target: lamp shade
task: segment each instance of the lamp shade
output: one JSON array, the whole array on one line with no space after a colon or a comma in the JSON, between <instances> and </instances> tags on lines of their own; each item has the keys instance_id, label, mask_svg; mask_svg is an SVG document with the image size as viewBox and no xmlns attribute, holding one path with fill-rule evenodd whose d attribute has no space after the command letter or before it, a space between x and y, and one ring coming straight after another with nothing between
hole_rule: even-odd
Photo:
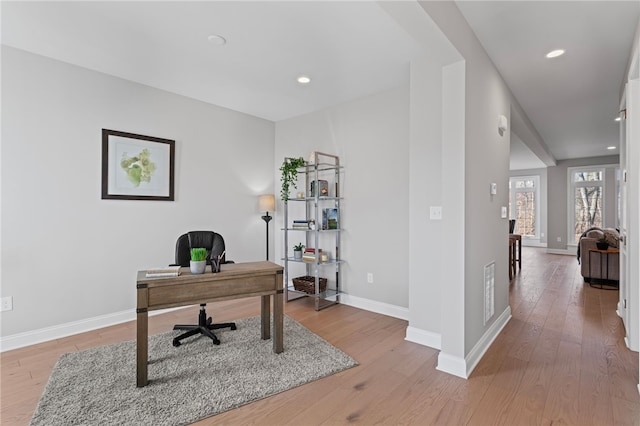
<instances>
[{"instance_id":1,"label":"lamp shade","mask_svg":"<svg viewBox=\"0 0 640 426\"><path fill-rule=\"evenodd\" d=\"M259 196L259 211L262 212L267 212L271 211L271 212L275 211L275 198L273 194L265 194L267 195L263 195Z\"/></svg>"}]
</instances>

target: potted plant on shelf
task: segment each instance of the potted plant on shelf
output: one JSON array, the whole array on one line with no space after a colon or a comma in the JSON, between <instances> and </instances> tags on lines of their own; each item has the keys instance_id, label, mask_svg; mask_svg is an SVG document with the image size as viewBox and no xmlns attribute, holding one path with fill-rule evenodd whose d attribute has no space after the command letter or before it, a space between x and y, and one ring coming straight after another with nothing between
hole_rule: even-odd
<instances>
[{"instance_id":1,"label":"potted plant on shelf","mask_svg":"<svg viewBox=\"0 0 640 426\"><path fill-rule=\"evenodd\" d=\"M203 274L206 268L206 264L207 250L204 248L191 248L190 253L191 257L190 264L190 269L192 274Z\"/></svg>"},{"instance_id":2,"label":"potted plant on shelf","mask_svg":"<svg viewBox=\"0 0 640 426\"><path fill-rule=\"evenodd\" d=\"M607 250L609 246L609 242L608 241L605 237L601 237L596 241L596 245L599 250Z\"/></svg>"},{"instance_id":3,"label":"potted plant on shelf","mask_svg":"<svg viewBox=\"0 0 640 426\"><path fill-rule=\"evenodd\" d=\"M301 157L297 158L285 158L280 168L281 174L281 198L283 202L287 202L289 198L289 190L291 186L297 189L297 179L298 169L306 164L304 159Z\"/></svg>"},{"instance_id":4,"label":"potted plant on shelf","mask_svg":"<svg viewBox=\"0 0 640 426\"><path fill-rule=\"evenodd\" d=\"M305 247L301 242L296 245L294 245L294 259L299 260L303 259L302 258L302 251Z\"/></svg>"}]
</instances>

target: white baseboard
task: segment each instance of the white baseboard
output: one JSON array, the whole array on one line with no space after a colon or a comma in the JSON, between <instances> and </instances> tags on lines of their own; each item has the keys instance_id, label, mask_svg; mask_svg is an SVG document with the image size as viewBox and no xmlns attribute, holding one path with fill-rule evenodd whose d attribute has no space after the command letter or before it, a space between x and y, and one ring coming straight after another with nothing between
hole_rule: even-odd
<instances>
[{"instance_id":1,"label":"white baseboard","mask_svg":"<svg viewBox=\"0 0 640 426\"><path fill-rule=\"evenodd\" d=\"M136 316L135 309L113 313L58 325L16 334L0 337L0 352L3 352L66 337L77 334L136 320ZM183 308L181 307L148 312L152 316Z\"/></svg>"},{"instance_id":2,"label":"white baseboard","mask_svg":"<svg viewBox=\"0 0 640 426\"><path fill-rule=\"evenodd\" d=\"M407 320L409 311L408 308L363 298L343 293L340 296L340 303L361 309L389 316L400 319Z\"/></svg>"},{"instance_id":3,"label":"white baseboard","mask_svg":"<svg viewBox=\"0 0 640 426\"><path fill-rule=\"evenodd\" d=\"M4 352L77 334L136 320L136 314L134 309L103 315L82 320L6 336L0 337L0 352ZM408 320L408 308L401 307L345 294L341 294L340 299L341 303L351 306L401 319ZM179 307L149 312L149 316L153 316L187 307Z\"/></svg>"},{"instance_id":4,"label":"white baseboard","mask_svg":"<svg viewBox=\"0 0 640 426\"><path fill-rule=\"evenodd\" d=\"M524 247L530 247L545 248L547 247L547 243L544 243L536 240L530 241L532 240L524 240L523 238L522 245Z\"/></svg>"},{"instance_id":5,"label":"white baseboard","mask_svg":"<svg viewBox=\"0 0 640 426\"><path fill-rule=\"evenodd\" d=\"M438 356L438 363L436 367L437 370L460 377L466 379L468 378L466 364L467 366L465 359L460 357L455 356L440 352Z\"/></svg>"},{"instance_id":6,"label":"white baseboard","mask_svg":"<svg viewBox=\"0 0 640 426\"><path fill-rule=\"evenodd\" d=\"M441 352L438 357L438 361L437 370L463 378L467 379L470 375L495 339L506 325L511 318L511 310L509 305L484 334L480 340L476 344L465 358Z\"/></svg>"},{"instance_id":7,"label":"white baseboard","mask_svg":"<svg viewBox=\"0 0 640 426\"><path fill-rule=\"evenodd\" d=\"M435 349L440 350L441 348L441 334L428 331L417 328L416 327L408 326L406 332L405 340Z\"/></svg>"},{"instance_id":8,"label":"white baseboard","mask_svg":"<svg viewBox=\"0 0 640 426\"><path fill-rule=\"evenodd\" d=\"M493 342L504 328L511 318L511 309L509 305L503 312L489 328L466 356L467 368L467 377L470 375Z\"/></svg>"},{"instance_id":9,"label":"white baseboard","mask_svg":"<svg viewBox=\"0 0 640 426\"><path fill-rule=\"evenodd\" d=\"M576 256L576 254L575 249L572 253L570 250L564 249L552 249L548 248L547 251L548 254L554 254L565 255Z\"/></svg>"}]
</instances>

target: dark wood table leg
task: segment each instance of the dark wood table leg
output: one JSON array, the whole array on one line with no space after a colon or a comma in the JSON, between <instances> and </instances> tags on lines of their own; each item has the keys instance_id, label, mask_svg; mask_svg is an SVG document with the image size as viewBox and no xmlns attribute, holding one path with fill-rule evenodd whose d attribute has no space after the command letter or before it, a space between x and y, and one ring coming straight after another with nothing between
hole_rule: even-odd
<instances>
[{"instance_id":1,"label":"dark wood table leg","mask_svg":"<svg viewBox=\"0 0 640 426\"><path fill-rule=\"evenodd\" d=\"M146 309L142 311L137 311L137 346L136 355L137 377L137 387L145 387L148 383L148 313Z\"/></svg>"},{"instance_id":2,"label":"dark wood table leg","mask_svg":"<svg viewBox=\"0 0 640 426\"><path fill-rule=\"evenodd\" d=\"M273 349L275 353L279 353L283 352L283 301L284 293L282 289L279 289L273 297L273 305L274 315L273 332L274 336L273 345Z\"/></svg>"},{"instance_id":3,"label":"dark wood table leg","mask_svg":"<svg viewBox=\"0 0 640 426\"><path fill-rule=\"evenodd\" d=\"M261 296L261 338L264 340L270 339L270 295Z\"/></svg>"},{"instance_id":4,"label":"dark wood table leg","mask_svg":"<svg viewBox=\"0 0 640 426\"><path fill-rule=\"evenodd\" d=\"M516 239L513 243L512 248L512 255L513 263L512 261L513 274L515 278L515 276L517 272L517 268L516 266L517 262L516 253L517 241Z\"/></svg>"},{"instance_id":5,"label":"dark wood table leg","mask_svg":"<svg viewBox=\"0 0 640 426\"><path fill-rule=\"evenodd\" d=\"M509 259L508 263L509 273L509 277L510 281L513 277L514 273L514 258L513 258L515 254L514 245L514 239L510 237L509 240Z\"/></svg>"}]
</instances>

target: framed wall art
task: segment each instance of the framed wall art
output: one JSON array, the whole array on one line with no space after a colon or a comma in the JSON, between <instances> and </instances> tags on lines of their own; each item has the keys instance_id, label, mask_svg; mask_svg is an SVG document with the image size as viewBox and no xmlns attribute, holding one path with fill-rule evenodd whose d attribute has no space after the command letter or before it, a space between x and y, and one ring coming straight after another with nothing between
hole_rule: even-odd
<instances>
[{"instance_id":1,"label":"framed wall art","mask_svg":"<svg viewBox=\"0 0 640 426\"><path fill-rule=\"evenodd\" d=\"M175 141L166 139L106 129L102 129L102 199L174 201L174 169Z\"/></svg>"}]
</instances>

